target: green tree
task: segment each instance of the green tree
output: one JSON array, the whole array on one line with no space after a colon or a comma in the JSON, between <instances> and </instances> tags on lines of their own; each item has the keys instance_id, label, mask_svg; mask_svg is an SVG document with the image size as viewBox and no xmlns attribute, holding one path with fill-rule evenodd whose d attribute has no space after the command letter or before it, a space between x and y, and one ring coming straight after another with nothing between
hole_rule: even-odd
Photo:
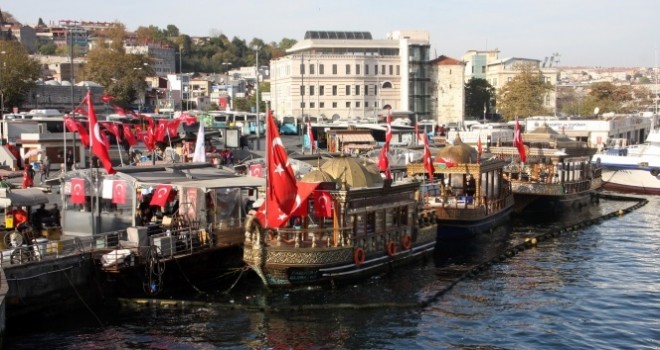
<instances>
[{"instance_id":1,"label":"green tree","mask_svg":"<svg viewBox=\"0 0 660 350\"><path fill-rule=\"evenodd\" d=\"M52 43L47 43L49 44L45 44L39 45L37 47L37 52L42 55L55 55L56 53L57 47L56 45Z\"/></svg>"},{"instance_id":2,"label":"green tree","mask_svg":"<svg viewBox=\"0 0 660 350\"><path fill-rule=\"evenodd\" d=\"M29 54L25 48L19 43L12 41L0 41L0 93L5 109L9 110L12 106L21 107L26 98L26 94L36 86L36 80L40 78L40 65L37 60L30 58Z\"/></svg>"},{"instance_id":3,"label":"green tree","mask_svg":"<svg viewBox=\"0 0 660 350\"><path fill-rule=\"evenodd\" d=\"M590 91L585 101L587 111L590 111L589 115L597 106L601 114L602 113L612 112L617 113L630 113L642 111L650 104L651 98L649 91L645 88L641 87L626 85L618 86L608 82L603 82L599 83L595 83L590 86Z\"/></svg>"},{"instance_id":4,"label":"green tree","mask_svg":"<svg viewBox=\"0 0 660 350\"><path fill-rule=\"evenodd\" d=\"M465 92L465 110L466 116L469 116L478 118L483 116L485 106L490 106L490 102L495 96L496 92L495 88L484 79L478 78L471 78L466 84L464 88Z\"/></svg>"},{"instance_id":5,"label":"green tree","mask_svg":"<svg viewBox=\"0 0 660 350\"><path fill-rule=\"evenodd\" d=\"M521 72L508 82L498 90L497 97L498 110L506 120L512 120L518 116L525 117L535 115L543 115L551 112L544 107L544 99L547 93L553 90L553 85L545 81L545 80L539 69L530 65L521 64L513 67Z\"/></svg>"},{"instance_id":6,"label":"green tree","mask_svg":"<svg viewBox=\"0 0 660 350\"><path fill-rule=\"evenodd\" d=\"M239 111L246 111L246 112L250 110L250 105L248 99L244 98L234 98L233 105L234 110Z\"/></svg>"}]
</instances>

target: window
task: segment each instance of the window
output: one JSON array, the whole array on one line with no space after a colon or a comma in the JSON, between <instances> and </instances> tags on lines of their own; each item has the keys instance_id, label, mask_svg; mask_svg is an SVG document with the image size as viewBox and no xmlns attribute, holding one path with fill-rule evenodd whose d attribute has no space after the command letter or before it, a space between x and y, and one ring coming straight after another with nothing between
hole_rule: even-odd
<instances>
[{"instance_id":1,"label":"window","mask_svg":"<svg viewBox=\"0 0 660 350\"><path fill-rule=\"evenodd\" d=\"M357 85L355 87L355 95L358 95L359 97L360 93L360 87L361 86Z\"/></svg>"},{"instance_id":2,"label":"window","mask_svg":"<svg viewBox=\"0 0 660 350\"><path fill-rule=\"evenodd\" d=\"M374 75L378 75L378 65L374 65Z\"/></svg>"},{"instance_id":3,"label":"window","mask_svg":"<svg viewBox=\"0 0 660 350\"><path fill-rule=\"evenodd\" d=\"M392 75L393 75L393 65L389 65L389 74Z\"/></svg>"},{"instance_id":4,"label":"window","mask_svg":"<svg viewBox=\"0 0 660 350\"><path fill-rule=\"evenodd\" d=\"M315 74L315 72L314 65L312 64L309 65L309 70L310 74Z\"/></svg>"},{"instance_id":5,"label":"window","mask_svg":"<svg viewBox=\"0 0 660 350\"><path fill-rule=\"evenodd\" d=\"M356 104L356 108L360 108L360 102L358 101L354 104Z\"/></svg>"},{"instance_id":6,"label":"window","mask_svg":"<svg viewBox=\"0 0 660 350\"><path fill-rule=\"evenodd\" d=\"M309 87L309 95L312 96L315 94L315 85L314 87L313 85Z\"/></svg>"},{"instance_id":7,"label":"window","mask_svg":"<svg viewBox=\"0 0 660 350\"><path fill-rule=\"evenodd\" d=\"M319 67L319 75L323 75L324 73L324 64L320 64Z\"/></svg>"},{"instance_id":8,"label":"window","mask_svg":"<svg viewBox=\"0 0 660 350\"><path fill-rule=\"evenodd\" d=\"M386 65L381 65L381 75L385 75L386 73Z\"/></svg>"},{"instance_id":9,"label":"window","mask_svg":"<svg viewBox=\"0 0 660 350\"><path fill-rule=\"evenodd\" d=\"M365 75L369 75L369 65L367 64L365 64Z\"/></svg>"},{"instance_id":10,"label":"window","mask_svg":"<svg viewBox=\"0 0 660 350\"><path fill-rule=\"evenodd\" d=\"M301 102L300 106L301 108L305 108L305 103L303 102Z\"/></svg>"},{"instance_id":11,"label":"window","mask_svg":"<svg viewBox=\"0 0 660 350\"><path fill-rule=\"evenodd\" d=\"M396 75L399 76L400 74L400 66L398 65L396 65Z\"/></svg>"},{"instance_id":12,"label":"window","mask_svg":"<svg viewBox=\"0 0 660 350\"><path fill-rule=\"evenodd\" d=\"M351 103L350 102L346 102L346 108L350 108L351 107Z\"/></svg>"},{"instance_id":13,"label":"window","mask_svg":"<svg viewBox=\"0 0 660 350\"><path fill-rule=\"evenodd\" d=\"M301 85L300 88L300 95L303 96L305 95L305 89L303 85Z\"/></svg>"},{"instance_id":14,"label":"window","mask_svg":"<svg viewBox=\"0 0 660 350\"><path fill-rule=\"evenodd\" d=\"M346 85L345 88L345 94L346 96L350 96L350 85Z\"/></svg>"},{"instance_id":15,"label":"window","mask_svg":"<svg viewBox=\"0 0 660 350\"><path fill-rule=\"evenodd\" d=\"M374 85L374 95L378 95L378 85Z\"/></svg>"},{"instance_id":16,"label":"window","mask_svg":"<svg viewBox=\"0 0 660 350\"><path fill-rule=\"evenodd\" d=\"M365 85L364 88L364 95L367 96L368 94L368 85Z\"/></svg>"},{"instance_id":17,"label":"window","mask_svg":"<svg viewBox=\"0 0 660 350\"><path fill-rule=\"evenodd\" d=\"M300 64L300 74L303 75L305 74L305 68L304 64Z\"/></svg>"},{"instance_id":18,"label":"window","mask_svg":"<svg viewBox=\"0 0 660 350\"><path fill-rule=\"evenodd\" d=\"M315 108L315 103L314 102L310 102L310 108Z\"/></svg>"},{"instance_id":19,"label":"window","mask_svg":"<svg viewBox=\"0 0 660 350\"><path fill-rule=\"evenodd\" d=\"M368 108L369 106L369 102L367 101L365 101L365 108Z\"/></svg>"},{"instance_id":20,"label":"window","mask_svg":"<svg viewBox=\"0 0 660 350\"><path fill-rule=\"evenodd\" d=\"M337 87L338 86L334 85L332 87L332 94L333 96L337 96Z\"/></svg>"},{"instance_id":21,"label":"window","mask_svg":"<svg viewBox=\"0 0 660 350\"><path fill-rule=\"evenodd\" d=\"M334 64L332 66L332 73L333 75L337 75L337 66L338 65Z\"/></svg>"},{"instance_id":22,"label":"window","mask_svg":"<svg viewBox=\"0 0 660 350\"><path fill-rule=\"evenodd\" d=\"M333 102L332 104L332 108L335 108L336 110L337 106L337 102Z\"/></svg>"},{"instance_id":23,"label":"window","mask_svg":"<svg viewBox=\"0 0 660 350\"><path fill-rule=\"evenodd\" d=\"M356 75L360 75L361 74L360 71L360 66L361 65L357 64L355 66L355 73Z\"/></svg>"},{"instance_id":24,"label":"window","mask_svg":"<svg viewBox=\"0 0 660 350\"><path fill-rule=\"evenodd\" d=\"M350 75L351 73L351 69L349 64L346 64L345 73L346 75Z\"/></svg>"},{"instance_id":25,"label":"window","mask_svg":"<svg viewBox=\"0 0 660 350\"><path fill-rule=\"evenodd\" d=\"M324 108L324 102L319 102L319 106L320 108Z\"/></svg>"},{"instance_id":26,"label":"window","mask_svg":"<svg viewBox=\"0 0 660 350\"><path fill-rule=\"evenodd\" d=\"M319 87L319 95L322 95L320 96L324 95L324 86L322 85L320 86Z\"/></svg>"},{"instance_id":27,"label":"window","mask_svg":"<svg viewBox=\"0 0 660 350\"><path fill-rule=\"evenodd\" d=\"M484 65L482 68L482 73L486 73L486 68Z\"/></svg>"}]
</instances>

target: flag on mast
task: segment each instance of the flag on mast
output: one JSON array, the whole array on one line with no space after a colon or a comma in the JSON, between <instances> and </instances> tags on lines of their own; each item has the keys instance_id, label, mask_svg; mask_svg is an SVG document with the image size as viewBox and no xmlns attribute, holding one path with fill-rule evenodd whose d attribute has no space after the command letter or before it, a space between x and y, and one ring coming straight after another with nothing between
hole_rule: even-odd
<instances>
[{"instance_id":1,"label":"flag on mast","mask_svg":"<svg viewBox=\"0 0 660 350\"><path fill-rule=\"evenodd\" d=\"M519 123L518 117L516 117L516 122L514 132L514 136L513 145L517 148L520 158L521 162L526 162L526 155L523 141Z\"/></svg>"},{"instance_id":2,"label":"flag on mast","mask_svg":"<svg viewBox=\"0 0 660 350\"><path fill-rule=\"evenodd\" d=\"M426 133L424 136L423 134L424 150L423 160L424 162L424 166L428 173L429 179L431 181L433 181L434 177L434 170L435 170L432 159L430 150L429 145L428 135Z\"/></svg>"},{"instance_id":3,"label":"flag on mast","mask_svg":"<svg viewBox=\"0 0 660 350\"><path fill-rule=\"evenodd\" d=\"M90 143L92 154L96 155L101 161L108 174L112 174L116 173L115 169L113 168L112 163L108 154L108 145L106 145L101 134L100 128L94 108L93 99L90 91L88 91L85 100L86 100L88 109L89 125Z\"/></svg>"},{"instance_id":4,"label":"flag on mast","mask_svg":"<svg viewBox=\"0 0 660 350\"><path fill-rule=\"evenodd\" d=\"M387 126L385 143L383 147L379 156L379 160L378 165L379 169L385 173L386 180L390 180L392 179L388 155L389 151L389 147L392 136L391 123L391 114L388 109L387 122Z\"/></svg>"}]
</instances>

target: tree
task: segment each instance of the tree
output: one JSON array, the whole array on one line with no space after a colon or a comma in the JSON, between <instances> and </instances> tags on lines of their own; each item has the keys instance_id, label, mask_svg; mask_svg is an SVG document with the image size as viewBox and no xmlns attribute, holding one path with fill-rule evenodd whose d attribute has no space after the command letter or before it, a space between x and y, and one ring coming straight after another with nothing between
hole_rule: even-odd
<instances>
[{"instance_id":1,"label":"tree","mask_svg":"<svg viewBox=\"0 0 660 350\"><path fill-rule=\"evenodd\" d=\"M26 94L36 86L36 80L40 78L40 65L37 60L30 58L29 54L25 48L17 42L11 41L0 41L0 79L0 92L6 109L14 106L19 107L25 102Z\"/></svg>"},{"instance_id":2,"label":"tree","mask_svg":"<svg viewBox=\"0 0 660 350\"><path fill-rule=\"evenodd\" d=\"M628 85L617 86L609 82L602 82L600 83L595 83L590 86L590 92L585 100L586 108L592 112L598 106L600 113L612 112L617 113L630 113L642 111L650 104L651 99L649 91L643 87L636 87Z\"/></svg>"},{"instance_id":3,"label":"tree","mask_svg":"<svg viewBox=\"0 0 660 350\"><path fill-rule=\"evenodd\" d=\"M553 87L550 83L546 82L539 69L530 65L522 64L513 67L521 72L500 88L497 94L497 98L498 110L506 120L512 120L519 116L525 117L535 115L542 115L551 113L544 106L544 99L548 92L552 91Z\"/></svg>"},{"instance_id":4,"label":"tree","mask_svg":"<svg viewBox=\"0 0 660 350\"><path fill-rule=\"evenodd\" d=\"M496 92L494 87L487 82L487 80L479 78L471 78L464 87L465 91L465 110L466 116L478 117L483 116L485 106L490 106L490 102L495 96Z\"/></svg>"},{"instance_id":5,"label":"tree","mask_svg":"<svg viewBox=\"0 0 660 350\"><path fill-rule=\"evenodd\" d=\"M250 110L250 105L248 99L244 98L234 98L233 105L234 110L239 111L246 111L246 112Z\"/></svg>"}]
</instances>

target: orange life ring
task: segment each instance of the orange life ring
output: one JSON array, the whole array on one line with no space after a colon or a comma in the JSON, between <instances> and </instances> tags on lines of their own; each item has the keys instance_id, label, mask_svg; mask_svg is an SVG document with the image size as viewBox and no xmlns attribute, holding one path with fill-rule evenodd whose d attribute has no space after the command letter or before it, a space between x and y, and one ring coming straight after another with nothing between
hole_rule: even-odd
<instances>
[{"instance_id":1,"label":"orange life ring","mask_svg":"<svg viewBox=\"0 0 660 350\"><path fill-rule=\"evenodd\" d=\"M395 255L397 251L397 246L395 242L391 240L387 243L386 249L387 247L387 255L391 257Z\"/></svg>"},{"instance_id":2,"label":"orange life ring","mask_svg":"<svg viewBox=\"0 0 660 350\"><path fill-rule=\"evenodd\" d=\"M355 249L354 254L354 261L357 266L358 266L362 265L365 261L366 257L366 254L363 248L359 247Z\"/></svg>"},{"instance_id":3,"label":"orange life ring","mask_svg":"<svg viewBox=\"0 0 660 350\"><path fill-rule=\"evenodd\" d=\"M409 250L411 247L411 238L409 234L404 234L402 238L402 246L405 250Z\"/></svg>"}]
</instances>

